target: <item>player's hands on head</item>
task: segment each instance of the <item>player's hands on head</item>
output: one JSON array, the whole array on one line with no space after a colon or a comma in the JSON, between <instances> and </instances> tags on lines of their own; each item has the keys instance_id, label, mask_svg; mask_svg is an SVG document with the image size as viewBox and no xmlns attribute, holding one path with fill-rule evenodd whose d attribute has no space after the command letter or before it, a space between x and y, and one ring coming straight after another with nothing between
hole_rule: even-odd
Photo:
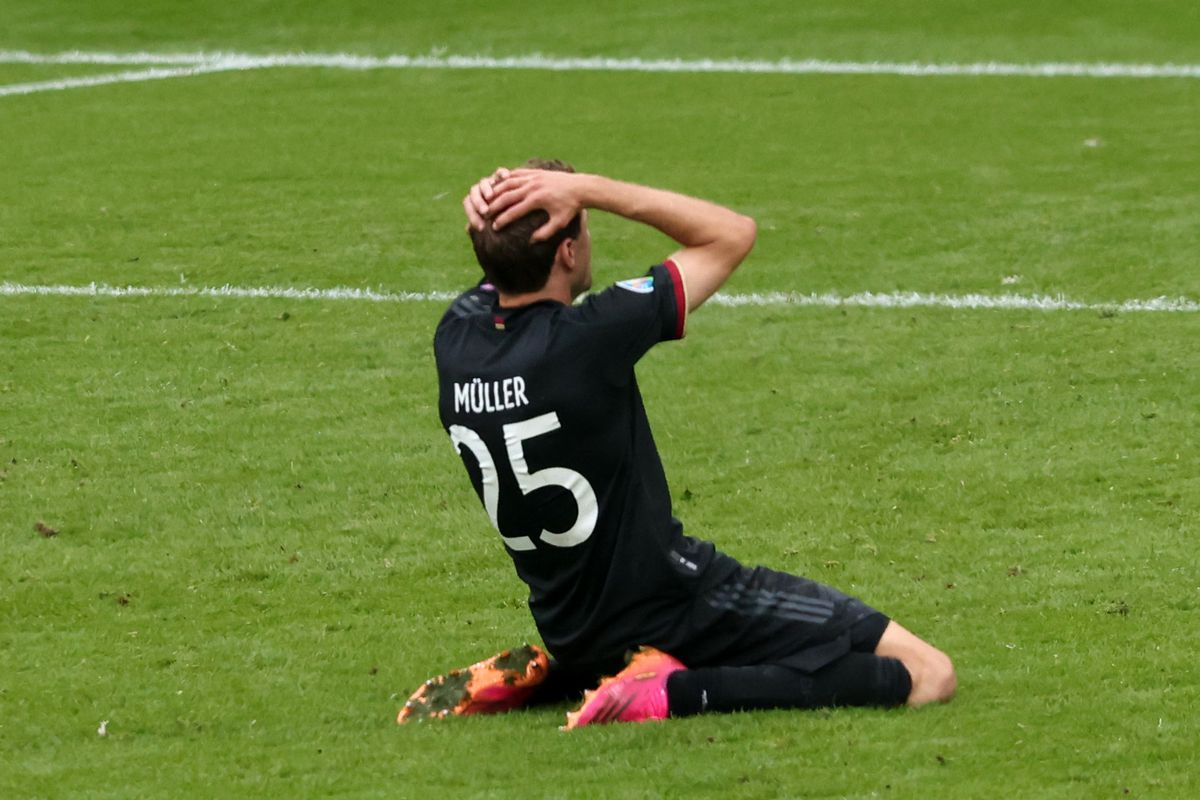
<instances>
[{"instance_id":1,"label":"player's hands on head","mask_svg":"<svg viewBox=\"0 0 1200 800\"><path fill-rule=\"evenodd\" d=\"M490 176L483 178L471 187L467 195L463 200L463 205L468 221L468 228L474 228L482 231L485 226L490 204L496 194L496 185L507 178L512 173L506 168L500 167Z\"/></svg>"},{"instance_id":2,"label":"player's hands on head","mask_svg":"<svg viewBox=\"0 0 1200 800\"><path fill-rule=\"evenodd\" d=\"M545 210L549 215L549 220L532 234L531 241L543 241L568 224L584 207L580 193L582 174L534 169L516 169L491 187L494 195L486 210L492 219L493 229L497 230L537 209Z\"/></svg>"}]
</instances>

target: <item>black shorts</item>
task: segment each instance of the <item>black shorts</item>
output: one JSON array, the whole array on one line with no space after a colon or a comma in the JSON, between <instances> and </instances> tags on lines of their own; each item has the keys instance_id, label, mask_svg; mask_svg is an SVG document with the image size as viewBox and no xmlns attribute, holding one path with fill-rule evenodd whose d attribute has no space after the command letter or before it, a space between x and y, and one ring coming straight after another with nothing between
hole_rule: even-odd
<instances>
[{"instance_id":1,"label":"black shorts","mask_svg":"<svg viewBox=\"0 0 1200 800\"><path fill-rule=\"evenodd\" d=\"M652 644L680 659L689 668L778 664L811 673L852 651L873 653L890 619L861 601L811 579L761 567L751 568L736 564L732 574L694 598L690 610L666 639ZM718 553L716 559L733 559Z\"/></svg>"},{"instance_id":2,"label":"black shorts","mask_svg":"<svg viewBox=\"0 0 1200 800\"><path fill-rule=\"evenodd\" d=\"M725 577L697 592L647 639L644 633L628 632L628 648L649 644L678 658L690 668L776 664L812 673L852 651L873 653L890 619L858 599L810 579L761 567L748 568L718 551L707 573ZM583 686L596 675L612 675L624 666L624 656L616 654L602 661L555 665L578 676Z\"/></svg>"}]
</instances>

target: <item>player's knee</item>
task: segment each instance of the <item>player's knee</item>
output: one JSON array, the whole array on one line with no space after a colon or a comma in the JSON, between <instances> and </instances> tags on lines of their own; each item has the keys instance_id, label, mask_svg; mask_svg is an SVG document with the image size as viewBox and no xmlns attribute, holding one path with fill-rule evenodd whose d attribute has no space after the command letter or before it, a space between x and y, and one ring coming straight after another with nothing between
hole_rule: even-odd
<instances>
[{"instance_id":1,"label":"player's knee","mask_svg":"<svg viewBox=\"0 0 1200 800\"><path fill-rule=\"evenodd\" d=\"M949 657L940 651L930 647L910 668L912 680L912 690L908 700L909 706L919 706L934 702L944 702L952 698L957 688L957 679L953 664Z\"/></svg>"},{"instance_id":2,"label":"player's knee","mask_svg":"<svg viewBox=\"0 0 1200 800\"><path fill-rule=\"evenodd\" d=\"M930 694L933 701L945 702L953 697L957 688L957 676L952 661L946 654L935 650L935 655L931 658L927 674Z\"/></svg>"}]
</instances>

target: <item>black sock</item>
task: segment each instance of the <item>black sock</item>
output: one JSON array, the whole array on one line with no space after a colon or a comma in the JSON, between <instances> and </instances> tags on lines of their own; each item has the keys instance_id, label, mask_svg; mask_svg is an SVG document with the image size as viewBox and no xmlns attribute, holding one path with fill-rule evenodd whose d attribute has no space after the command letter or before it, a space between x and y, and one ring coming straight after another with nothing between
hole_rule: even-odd
<instances>
[{"instance_id":1,"label":"black sock","mask_svg":"<svg viewBox=\"0 0 1200 800\"><path fill-rule=\"evenodd\" d=\"M675 672L667 680L668 703L671 716L686 716L699 713L778 708L814 708L832 706L891 706L903 704L911 691L911 676L899 660L865 653L852 652L812 673L777 665L702 668Z\"/></svg>"},{"instance_id":2,"label":"black sock","mask_svg":"<svg viewBox=\"0 0 1200 800\"><path fill-rule=\"evenodd\" d=\"M603 676L613 675L624 667L623 660L618 658L614 661L601 662L597 664L567 667L553 658L549 661L547 673L543 682L537 686L525 704L526 706L557 703L567 701L576 702L581 699L584 691L590 689L595 689Z\"/></svg>"}]
</instances>

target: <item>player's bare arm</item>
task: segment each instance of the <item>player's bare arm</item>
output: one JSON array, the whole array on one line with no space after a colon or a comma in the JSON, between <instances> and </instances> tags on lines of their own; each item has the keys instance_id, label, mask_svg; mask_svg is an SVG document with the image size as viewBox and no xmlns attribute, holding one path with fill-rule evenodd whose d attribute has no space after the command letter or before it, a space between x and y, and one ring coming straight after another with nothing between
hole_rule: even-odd
<instances>
[{"instance_id":1,"label":"player's bare arm","mask_svg":"<svg viewBox=\"0 0 1200 800\"><path fill-rule=\"evenodd\" d=\"M590 174L518 169L501 177L500 171L475 185L463 203L470 223L481 228L489 217L496 230L538 208L548 212L549 220L533 234L534 241L546 239L584 209L602 210L655 228L683 246L670 256L683 275L689 312L700 306L720 288L753 248L757 232L755 220L706 200Z\"/></svg>"}]
</instances>

